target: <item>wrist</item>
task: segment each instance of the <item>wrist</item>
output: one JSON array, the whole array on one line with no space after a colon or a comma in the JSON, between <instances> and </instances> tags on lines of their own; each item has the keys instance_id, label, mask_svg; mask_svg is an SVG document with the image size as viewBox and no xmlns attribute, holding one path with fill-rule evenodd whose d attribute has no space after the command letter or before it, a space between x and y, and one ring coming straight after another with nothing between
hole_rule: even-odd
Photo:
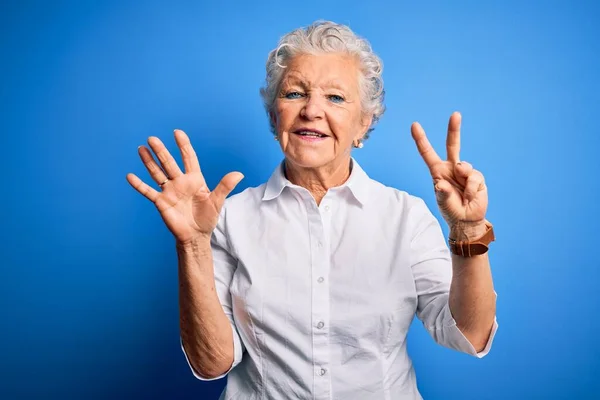
<instances>
[{"instance_id":1,"label":"wrist","mask_svg":"<svg viewBox=\"0 0 600 400\"><path fill-rule=\"evenodd\" d=\"M488 229L489 222L485 219L480 221L459 221L455 223L450 226L449 238L450 238L456 241L463 241L470 242L480 238L485 234Z\"/></svg>"},{"instance_id":2,"label":"wrist","mask_svg":"<svg viewBox=\"0 0 600 400\"><path fill-rule=\"evenodd\" d=\"M201 235L185 241L176 240L176 248L178 251L189 252L196 252L203 249L210 248L211 242L211 236Z\"/></svg>"}]
</instances>

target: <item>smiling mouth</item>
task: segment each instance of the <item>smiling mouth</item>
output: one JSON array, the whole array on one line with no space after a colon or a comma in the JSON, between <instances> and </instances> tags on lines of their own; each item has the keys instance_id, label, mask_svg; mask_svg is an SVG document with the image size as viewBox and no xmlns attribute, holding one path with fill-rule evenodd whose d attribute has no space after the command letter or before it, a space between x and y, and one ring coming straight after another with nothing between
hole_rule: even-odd
<instances>
[{"instance_id":1,"label":"smiling mouth","mask_svg":"<svg viewBox=\"0 0 600 400\"><path fill-rule=\"evenodd\" d=\"M294 133L300 136L318 138L325 138L329 136L317 132L311 131L296 131Z\"/></svg>"}]
</instances>

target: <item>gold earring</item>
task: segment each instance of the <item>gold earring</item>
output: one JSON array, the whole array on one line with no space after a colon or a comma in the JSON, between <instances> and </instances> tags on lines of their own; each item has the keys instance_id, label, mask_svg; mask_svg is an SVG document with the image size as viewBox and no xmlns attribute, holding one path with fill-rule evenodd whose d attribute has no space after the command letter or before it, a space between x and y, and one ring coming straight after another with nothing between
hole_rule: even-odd
<instances>
[{"instance_id":1,"label":"gold earring","mask_svg":"<svg viewBox=\"0 0 600 400\"><path fill-rule=\"evenodd\" d=\"M363 144L361 141L357 140L354 144L354 147L357 148L363 148L364 145Z\"/></svg>"}]
</instances>

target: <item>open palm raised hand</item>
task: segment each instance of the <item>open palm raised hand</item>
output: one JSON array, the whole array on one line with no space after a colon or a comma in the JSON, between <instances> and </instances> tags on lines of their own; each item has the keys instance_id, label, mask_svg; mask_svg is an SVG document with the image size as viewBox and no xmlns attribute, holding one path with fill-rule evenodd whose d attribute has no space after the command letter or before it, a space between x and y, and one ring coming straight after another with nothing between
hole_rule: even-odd
<instances>
[{"instance_id":1,"label":"open palm raised hand","mask_svg":"<svg viewBox=\"0 0 600 400\"><path fill-rule=\"evenodd\" d=\"M232 172L224 176L218 185L211 192L207 186L195 152L187 135L182 130L175 130L174 134L176 142L181 152L185 173L182 172L174 159L160 139L156 137L150 137L147 142L158 158L160 166L155 161L149 149L144 146L138 148L139 154L150 175L162 190L158 191L145 183L135 175L131 173L127 174L127 179L131 186L155 204L163 220L178 242L183 244L191 242L197 239L206 239L210 237L218 221L219 214L227 196L235 187L244 176L238 172Z\"/></svg>"},{"instance_id":2,"label":"open palm raised hand","mask_svg":"<svg viewBox=\"0 0 600 400\"><path fill-rule=\"evenodd\" d=\"M461 117L460 113L456 112L451 115L448 126L448 132L446 145L447 149L447 160L442 160L435 151L428 140L423 129L420 124L416 122L412 124L411 129L412 136L416 143L418 150L428 167L433 180L437 203L444 218L450 227L460 224L476 225L484 222L488 204L488 193L483 174L474 168L468 163L460 160L460 133Z\"/></svg>"}]
</instances>

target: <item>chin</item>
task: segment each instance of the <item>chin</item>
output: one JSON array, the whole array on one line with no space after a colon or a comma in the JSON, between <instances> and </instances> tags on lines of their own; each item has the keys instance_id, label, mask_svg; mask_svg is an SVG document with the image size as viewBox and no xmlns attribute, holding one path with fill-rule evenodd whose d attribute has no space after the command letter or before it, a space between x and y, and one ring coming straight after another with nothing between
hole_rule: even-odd
<instances>
[{"instance_id":1,"label":"chin","mask_svg":"<svg viewBox=\"0 0 600 400\"><path fill-rule=\"evenodd\" d=\"M333 158L330 156L321 155L317 153L311 152L304 152L301 154L286 154L285 157L288 162L296 166L303 168L317 168L322 167L332 162Z\"/></svg>"}]
</instances>

